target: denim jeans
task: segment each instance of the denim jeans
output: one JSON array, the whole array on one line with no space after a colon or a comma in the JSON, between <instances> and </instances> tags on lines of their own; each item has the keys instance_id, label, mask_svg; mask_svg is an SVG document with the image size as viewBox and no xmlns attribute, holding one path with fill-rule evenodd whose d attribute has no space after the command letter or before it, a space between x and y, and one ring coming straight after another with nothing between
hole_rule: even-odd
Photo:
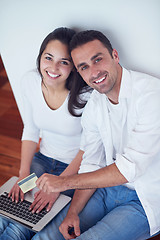
<instances>
[{"instance_id":1,"label":"denim jeans","mask_svg":"<svg viewBox=\"0 0 160 240\"><path fill-rule=\"evenodd\" d=\"M30 170L31 173L35 172L38 177L40 177L43 173L47 173L56 175L60 175L65 169L68 165L69 164L66 164L57 160L45 156L39 152L37 152L33 158ZM29 240L35 233L19 224L15 223L12 222L7 219L0 217L0 240ZM63 192L65 194L72 197L74 192L74 190L71 190Z\"/></svg>"},{"instance_id":2,"label":"denim jeans","mask_svg":"<svg viewBox=\"0 0 160 240\"><path fill-rule=\"evenodd\" d=\"M0 217L0 239L3 240L24 240L28 239L29 240L35 233L26 228L19 224L12 222L11 222L7 219Z\"/></svg>"},{"instance_id":3,"label":"denim jeans","mask_svg":"<svg viewBox=\"0 0 160 240\"><path fill-rule=\"evenodd\" d=\"M98 189L91 198L88 202L83 210L79 215L80 219L80 225L81 235L75 239L82 240L143 240L150 237L149 232L149 226L147 218L143 208L141 204L135 191L123 186L114 187ZM67 213L69 206L67 206L40 232L33 236L32 240L65 240L61 234L58 229L60 225Z\"/></svg>"},{"instance_id":4,"label":"denim jeans","mask_svg":"<svg viewBox=\"0 0 160 240\"><path fill-rule=\"evenodd\" d=\"M35 172L38 178L39 177L45 173L53 174L58 176L59 175L65 170L68 165L55 159L48 157L44 155L39 152L37 152L34 156L33 160L32 161L30 171L31 173Z\"/></svg>"}]
</instances>

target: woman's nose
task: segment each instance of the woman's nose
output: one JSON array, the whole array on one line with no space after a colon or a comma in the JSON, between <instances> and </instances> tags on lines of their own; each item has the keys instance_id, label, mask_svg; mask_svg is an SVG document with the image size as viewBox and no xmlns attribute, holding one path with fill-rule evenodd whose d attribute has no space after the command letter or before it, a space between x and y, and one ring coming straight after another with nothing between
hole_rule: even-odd
<instances>
[{"instance_id":1,"label":"woman's nose","mask_svg":"<svg viewBox=\"0 0 160 240\"><path fill-rule=\"evenodd\" d=\"M51 64L52 70L57 70L58 68L58 63L56 62L52 62L52 66Z\"/></svg>"}]
</instances>

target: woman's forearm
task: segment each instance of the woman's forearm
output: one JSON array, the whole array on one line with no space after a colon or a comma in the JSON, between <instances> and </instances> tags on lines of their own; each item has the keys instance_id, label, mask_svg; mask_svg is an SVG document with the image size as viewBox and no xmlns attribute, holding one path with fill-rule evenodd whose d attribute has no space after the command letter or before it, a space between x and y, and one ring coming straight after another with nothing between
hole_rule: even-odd
<instances>
[{"instance_id":1,"label":"woman's forearm","mask_svg":"<svg viewBox=\"0 0 160 240\"><path fill-rule=\"evenodd\" d=\"M79 151L76 156L68 166L63 172L61 175L62 176L68 176L72 175L77 174L82 160L82 157L84 153L82 150L79 150Z\"/></svg>"},{"instance_id":2,"label":"woman's forearm","mask_svg":"<svg viewBox=\"0 0 160 240\"><path fill-rule=\"evenodd\" d=\"M37 143L32 141L24 140L22 141L21 154L21 161L20 165L19 176L26 176L30 174L30 168L32 160L37 148Z\"/></svg>"}]
</instances>

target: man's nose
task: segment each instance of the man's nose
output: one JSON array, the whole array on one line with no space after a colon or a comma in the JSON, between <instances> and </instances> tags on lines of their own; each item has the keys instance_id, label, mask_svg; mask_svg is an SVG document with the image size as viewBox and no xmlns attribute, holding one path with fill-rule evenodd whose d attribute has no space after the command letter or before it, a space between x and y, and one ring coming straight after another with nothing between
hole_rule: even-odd
<instances>
[{"instance_id":1,"label":"man's nose","mask_svg":"<svg viewBox=\"0 0 160 240\"><path fill-rule=\"evenodd\" d=\"M95 79L99 76L100 72L100 71L97 67L93 66L91 67L90 68L90 77L91 79Z\"/></svg>"}]
</instances>

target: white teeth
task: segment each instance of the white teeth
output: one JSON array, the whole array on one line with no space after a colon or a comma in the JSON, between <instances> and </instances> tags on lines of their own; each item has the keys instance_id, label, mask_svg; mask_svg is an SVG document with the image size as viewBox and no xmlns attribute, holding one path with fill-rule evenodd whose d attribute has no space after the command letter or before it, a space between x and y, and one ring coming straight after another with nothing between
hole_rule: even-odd
<instances>
[{"instance_id":1,"label":"white teeth","mask_svg":"<svg viewBox=\"0 0 160 240\"><path fill-rule=\"evenodd\" d=\"M52 74L49 72L47 72L49 76L54 78L60 76L58 75Z\"/></svg>"},{"instance_id":2,"label":"white teeth","mask_svg":"<svg viewBox=\"0 0 160 240\"><path fill-rule=\"evenodd\" d=\"M98 83L102 82L105 78L105 77L102 78L94 82Z\"/></svg>"}]
</instances>

